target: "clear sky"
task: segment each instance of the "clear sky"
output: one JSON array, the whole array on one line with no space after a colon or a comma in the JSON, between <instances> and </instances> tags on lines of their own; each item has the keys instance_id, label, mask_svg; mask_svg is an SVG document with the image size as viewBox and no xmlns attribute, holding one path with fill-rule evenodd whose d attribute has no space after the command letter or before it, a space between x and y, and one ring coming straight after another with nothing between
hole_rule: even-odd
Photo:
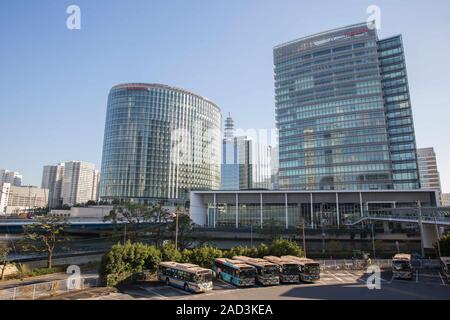
<instances>
[{"instance_id":1,"label":"clear sky","mask_svg":"<svg viewBox=\"0 0 450 320\"><path fill-rule=\"evenodd\" d=\"M343 0L339 1L305 0L62 0L2 0L0 6L0 167L22 172L25 183L39 185L43 165L72 160L95 162L100 169L105 115L108 92L113 85L125 82L139 82L162 83L181 87L210 98L220 106L224 115L232 113L239 128L274 128L274 102L272 49L275 45L307 35L350 24L367 21L366 8L373 3L381 8L381 23L380 38L403 33L408 68L418 147L434 146L437 152L444 191L450 192L450 0L419 1L399 0ZM67 7L76 3L81 9L81 30L66 29Z\"/></svg>"}]
</instances>

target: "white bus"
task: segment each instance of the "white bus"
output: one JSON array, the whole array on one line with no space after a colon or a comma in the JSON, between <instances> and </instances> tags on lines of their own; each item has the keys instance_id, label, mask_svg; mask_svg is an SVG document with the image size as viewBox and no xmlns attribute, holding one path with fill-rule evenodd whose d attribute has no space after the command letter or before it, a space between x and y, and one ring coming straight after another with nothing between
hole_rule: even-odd
<instances>
[{"instance_id":1,"label":"white bus","mask_svg":"<svg viewBox=\"0 0 450 320\"><path fill-rule=\"evenodd\" d=\"M441 268L443 276L446 278L447 282L450 282L450 257L443 257L439 260L441 260Z\"/></svg>"},{"instance_id":2,"label":"white bus","mask_svg":"<svg viewBox=\"0 0 450 320\"><path fill-rule=\"evenodd\" d=\"M278 265L263 259L246 257L244 256L234 256L233 260L241 261L247 264L255 267L257 271L256 278L256 282L264 286L279 285L280 281L279 272L280 274L280 269Z\"/></svg>"},{"instance_id":3,"label":"white bus","mask_svg":"<svg viewBox=\"0 0 450 320\"><path fill-rule=\"evenodd\" d=\"M307 258L302 258L294 256L284 256L280 258L286 259L290 259L293 261L297 262L300 266L300 280L303 282L312 283L320 280L320 263L314 260Z\"/></svg>"},{"instance_id":4,"label":"white bus","mask_svg":"<svg viewBox=\"0 0 450 320\"><path fill-rule=\"evenodd\" d=\"M277 264L280 268L280 273L279 275L281 283L300 283L300 264L292 259L286 258L282 258L274 256L265 256L264 259L270 262Z\"/></svg>"},{"instance_id":5,"label":"white bus","mask_svg":"<svg viewBox=\"0 0 450 320\"><path fill-rule=\"evenodd\" d=\"M187 264L172 262L162 262L159 266L158 276L159 280L167 285L170 285L184 290L188 292L198 293L202 293L210 291L213 289L213 271L191 264Z\"/></svg>"},{"instance_id":6,"label":"white bus","mask_svg":"<svg viewBox=\"0 0 450 320\"><path fill-rule=\"evenodd\" d=\"M392 262L393 277L396 279L409 279L409 280L413 279L412 265L411 262L412 258L411 254L397 254L393 257Z\"/></svg>"}]
</instances>

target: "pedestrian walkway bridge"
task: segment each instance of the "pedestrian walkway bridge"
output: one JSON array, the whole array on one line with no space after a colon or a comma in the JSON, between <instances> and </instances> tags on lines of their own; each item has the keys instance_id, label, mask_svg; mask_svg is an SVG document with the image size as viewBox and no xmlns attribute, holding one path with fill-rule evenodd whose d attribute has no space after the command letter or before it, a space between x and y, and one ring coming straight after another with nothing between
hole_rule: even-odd
<instances>
[{"instance_id":1,"label":"pedestrian walkway bridge","mask_svg":"<svg viewBox=\"0 0 450 320\"><path fill-rule=\"evenodd\" d=\"M420 224L421 221L423 225L436 225L445 227L450 225L450 207L426 208L420 208L417 207L413 208L394 208L378 210L373 212L365 212L362 217L352 220L348 220L345 224L348 226L353 226L368 222L370 223L375 221L386 222L394 222L403 223Z\"/></svg>"}]
</instances>

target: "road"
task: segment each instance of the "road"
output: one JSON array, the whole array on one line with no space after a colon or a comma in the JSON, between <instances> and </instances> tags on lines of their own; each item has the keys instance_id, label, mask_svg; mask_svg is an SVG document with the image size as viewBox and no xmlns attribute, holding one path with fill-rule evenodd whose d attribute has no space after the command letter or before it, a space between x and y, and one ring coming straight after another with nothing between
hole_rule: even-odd
<instances>
[{"instance_id":1,"label":"road","mask_svg":"<svg viewBox=\"0 0 450 320\"><path fill-rule=\"evenodd\" d=\"M142 284L130 287L122 291L96 297L90 296L85 298L91 300L223 300L242 300L246 301L259 300L430 300L434 299L443 300L450 300L450 284L444 282L438 271L423 270L415 273L413 281L403 280L393 280L391 272L383 272L381 276L381 290L369 290L366 285L368 275L358 271L326 271L322 273L322 279L314 284L283 285L271 287L258 287L243 289L237 289L223 282L215 281L213 291L205 294L190 294L178 289L161 285L157 286Z\"/></svg>"}]
</instances>

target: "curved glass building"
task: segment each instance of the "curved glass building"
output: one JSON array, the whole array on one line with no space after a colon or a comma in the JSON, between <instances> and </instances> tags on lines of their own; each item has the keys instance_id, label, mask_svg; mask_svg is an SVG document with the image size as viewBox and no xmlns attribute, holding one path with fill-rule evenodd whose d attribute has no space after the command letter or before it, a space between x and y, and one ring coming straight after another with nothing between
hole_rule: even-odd
<instances>
[{"instance_id":1,"label":"curved glass building","mask_svg":"<svg viewBox=\"0 0 450 320\"><path fill-rule=\"evenodd\" d=\"M109 95L105 128L102 163L102 173L100 187L100 198L107 201L115 200L145 203L168 200L189 200L189 190L220 189L220 169L221 115L219 107L205 98L184 90L160 84L139 84L123 84L113 87Z\"/></svg>"}]
</instances>

